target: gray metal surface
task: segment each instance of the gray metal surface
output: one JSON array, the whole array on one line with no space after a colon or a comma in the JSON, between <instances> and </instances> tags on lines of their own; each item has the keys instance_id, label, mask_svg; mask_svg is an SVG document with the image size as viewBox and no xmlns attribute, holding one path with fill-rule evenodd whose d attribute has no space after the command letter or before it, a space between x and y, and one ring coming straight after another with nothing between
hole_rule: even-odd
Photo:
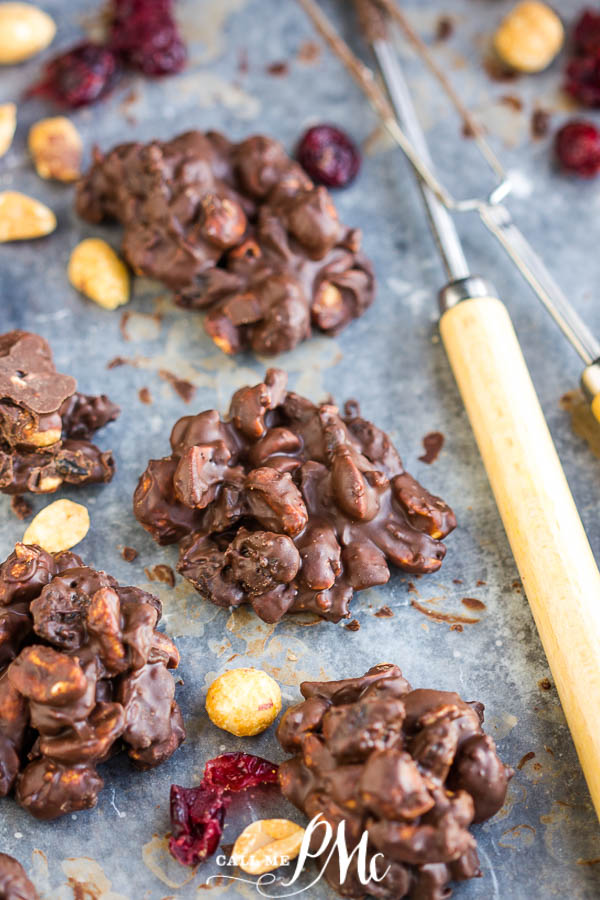
<instances>
[{"instance_id":1,"label":"gray metal surface","mask_svg":"<svg viewBox=\"0 0 600 900\"><path fill-rule=\"evenodd\" d=\"M44 900L200 898L207 875L226 871L211 863L194 875L169 862L161 840L167 830L169 783L195 784L205 760L221 751L244 748L280 760L273 732L242 742L214 728L205 716L203 702L207 684L225 667L261 665L281 682L286 703L297 700L300 679L351 676L380 661L397 661L414 685L446 688L485 702L487 725L506 761L516 766L525 754L536 753L514 776L506 806L494 820L475 829L485 877L455 888L459 898L594 898L600 891L600 831L554 691L538 685L549 673L461 402L436 332L437 292L444 279L414 182L399 152L373 140L358 180L335 198L344 221L361 227L379 277L379 295L373 308L334 341L318 338L277 362L289 368L292 386L314 397L358 398L366 415L393 434L408 469L454 505L459 520L441 573L415 581L396 573L387 586L359 594L352 605L360 631L323 623L308 628L290 619L272 628L245 614L230 615L203 602L179 579L174 589L153 583L165 606L164 622L182 652L180 697L189 738L169 763L151 773L136 773L122 757L102 767L106 785L96 809L49 824L34 822L9 799L0 801L0 850L12 853L29 868ZM2 330L18 327L39 331L51 341L59 368L76 376L83 391L105 391L122 406L123 414L99 439L114 449L118 464L117 478L108 487L60 492L88 504L93 526L79 550L90 564L108 570L123 582L147 586L145 567L176 560L175 548L159 549L131 515L131 493L148 457L165 454L172 421L191 410L225 406L233 388L257 378L266 363L249 356L229 361L204 336L199 317L174 308L163 288L138 279L125 338L120 329L121 312L108 313L78 295L66 282L68 252L83 236L102 235L118 246L119 229L87 227L74 216L71 187L41 182L25 152L28 126L49 109L38 102L19 102L19 129L12 149L0 163L0 188L18 188L47 202L58 213L58 231L46 240L0 247L0 319ZM222 129L235 138L264 130L291 147L307 124L333 120L363 142L378 126L359 91L328 51L311 63L300 61L297 51L315 35L292 0L182 0L181 15L192 48L190 68L177 78L154 82L134 78L103 105L73 116L85 139L87 160L94 141L106 148L123 139L171 136L190 127ZM502 84L491 81L480 67L486 35L511 1L478 4L468 0L411 0L405 4L415 25L431 37L439 12L454 16L456 33L437 49L466 101L479 112L509 168L516 170L519 196L510 200L515 219L565 286L575 285L571 299L596 333L600 335L600 307L594 294L600 275L597 225L600 184L571 180L554 173L547 140L531 141L528 121L536 103L552 111L556 128L568 109L559 92L561 62L543 75ZM458 222L472 270L491 279L508 305L594 550L600 553L600 464L574 432L558 400L577 385L581 364L495 242L473 217ZM442 95L408 53L406 62L436 164L460 196L479 189L474 153ZM72 42L97 5L87 0L43 0L60 25L55 48ZM477 623L457 631L426 617L410 604L436 598L439 611L468 613L461 598L474 596L487 604ZM292 811L266 794L237 801L224 836L228 844L252 818ZM19 98L40 64L35 60L0 73L0 102ZM6 556L25 530L1 497L0 556ZM419 462L422 435L434 429L446 434L444 450L432 467ZM197 384L195 400L187 407L157 372L165 368ZM209 897L258 897L252 886L221 883ZM342 3L327 0L323 5L350 36ZM138 359L138 367L105 368L117 355ZM119 554L123 544L137 548L140 556L130 565ZM580 0L563 0L560 12L572 20ZM289 73L275 78L265 67L286 60ZM523 99L523 111L499 99L508 94ZM149 387L153 405L140 404L138 389ZM331 897L322 883L310 891L310 897ZM394 610L393 619L374 615L383 604Z\"/></svg>"}]
</instances>

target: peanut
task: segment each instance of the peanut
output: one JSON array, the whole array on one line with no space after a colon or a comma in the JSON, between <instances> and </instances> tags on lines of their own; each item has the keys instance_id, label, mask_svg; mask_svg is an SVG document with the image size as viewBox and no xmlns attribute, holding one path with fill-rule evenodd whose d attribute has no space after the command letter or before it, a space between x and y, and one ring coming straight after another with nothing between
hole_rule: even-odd
<instances>
[{"instance_id":1,"label":"peanut","mask_svg":"<svg viewBox=\"0 0 600 900\"><path fill-rule=\"evenodd\" d=\"M80 166L82 154L82 140L77 130L71 121L63 116L58 116L41 120L32 126L29 133L28 144L38 175L45 179L54 179L65 182L75 181L80 175Z\"/></svg>"},{"instance_id":2,"label":"peanut","mask_svg":"<svg viewBox=\"0 0 600 900\"><path fill-rule=\"evenodd\" d=\"M4 156L10 147L13 139L16 127L16 106L13 102L0 105L0 157Z\"/></svg>"},{"instance_id":3,"label":"peanut","mask_svg":"<svg viewBox=\"0 0 600 900\"><path fill-rule=\"evenodd\" d=\"M257 821L246 827L235 842L232 853L233 858L244 872L254 875L260 875L273 870L297 857L301 847L305 831L302 827L286 819L269 819Z\"/></svg>"},{"instance_id":4,"label":"peanut","mask_svg":"<svg viewBox=\"0 0 600 900\"><path fill-rule=\"evenodd\" d=\"M43 508L33 519L26 530L22 540L23 544L36 544L48 552L53 553L68 550L80 542L86 535L91 525L87 508L68 499L60 499Z\"/></svg>"},{"instance_id":5,"label":"peanut","mask_svg":"<svg viewBox=\"0 0 600 900\"><path fill-rule=\"evenodd\" d=\"M24 194L14 191L5 191L0 193L0 242L31 239L48 235L56 229L56 218L54 214L48 207L36 200Z\"/></svg>"},{"instance_id":6,"label":"peanut","mask_svg":"<svg viewBox=\"0 0 600 900\"><path fill-rule=\"evenodd\" d=\"M73 286L102 307L112 310L128 302L130 294L130 278L128 269L112 248L102 239L89 238L77 245L72 252L68 267L68 276Z\"/></svg>"},{"instance_id":7,"label":"peanut","mask_svg":"<svg viewBox=\"0 0 600 900\"><path fill-rule=\"evenodd\" d=\"M516 5L510 13L504 18L494 36L494 48L503 62L514 70L529 73L539 72L548 67L562 47L564 39L564 30L560 19L550 7L538 0L526 0Z\"/></svg>"},{"instance_id":8,"label":"peanut","mask_svg":"<svg viewBox=\"0 0 600 900\"><path fill-rule=\"evenodd\" d=\"M56 25L50 16L32 4L17 2L5 2L0 4L0 64L14 64L28 59L47 47L53 39L56 31Z\"/></svg>"},{"instance_id":9,"label":"peanut","mask_svg":"<svg viewBox=\"0 0 600 900\"><path fill-rule=\"evenodd\" d=\"M277 682L261 670L250 668L241 668L226 671L211 684L206 697L206 710L213 724L239 737L250 736L261 733L273 723L281 709L281 693Z\"/></svg>"}]
</instances>

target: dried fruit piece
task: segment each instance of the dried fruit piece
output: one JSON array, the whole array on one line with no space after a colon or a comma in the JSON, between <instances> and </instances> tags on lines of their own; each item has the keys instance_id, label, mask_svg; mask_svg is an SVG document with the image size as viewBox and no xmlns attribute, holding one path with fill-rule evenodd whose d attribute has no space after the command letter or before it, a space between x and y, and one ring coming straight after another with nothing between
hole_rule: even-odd
<instances>
[{"instance_id":1,"label":"dried fruit piece","mask_svg":"<svg viewBox=\"0 0 600 900\"><path fill-rule=\"evenodd\" d=\"M298 856L306 830L295 823L285 819L267 819L254 822L245 828L235 842L232 855L237 864L244 872L254 875L261 875L287 863Z\"/></svg>"},{"instance_id":2,"label":"dried fruit piece","mask_svg":"<svg viewBox=\"0 0 600 900\"><path fill-rule=\"evenodd\" d=\"M28 144L38 175L45 179L54 179L65 182L75 181L80 175L80 166L83 146L81 138L74 124L67 117L59 116L41 120L32 126L29 133Z\"/></svg>"},{"instance_id":3,"label":"dried fruit piece","mask_svg":"<svg viewBox=\"0 0 600 900\"><path fill-rule=\"evenodd\" d=\"M31 4L18 2L0 3L0 64L14 64L28 59L47 47L53 39L56 31L56 26L52 18L46 13Z\"/></svg>"},{"instance_id":4,"label":"dried fruit piece","mask_svg":"<svg viewBox=\"0 0 600 900\"><path fill-rule=\"evenodd\" d=\"M494 48L503 62L515 71L533 73L541 71L549 66L560 50L564 40L564 30L560 19L550 7L538 0L526 0L516 5L512 11L504 18L494 36Z\"/></svg>"},{"instance_id":5,"label":"dried fruit piece","mask_svg":"<svg viewBox=\"0 0 600 900\"><path fill-rule=\"evenodd\" d=\"M46 236L55 230L57 222L54 213L46 206L40 202L26 195L16 191L5 191L0 193L0 243L18 240L26 240Z\"/></svg>"},{"instance_id":6,"label":"dried fruit piece","mask_svg":"<svg viewBox=\"0 0 600 900\"><path fill-rule=\"evenodd\" d=\"M574 173L583 177L594 177L600 170L600 133L593 123L585 120L567 122L557 133L555 139L555 149L556 155L561 165L566 171Z\"/></svg>"},{"instance_id":7,"label":"dried fruit piece","mask_svg":"<svg viewBox=\"0 0 600 900\"><path fill-rule=\"evenodd\" d=\"M349 137L340 129L331 125L319 125L311 128L303 135L297 149L297 159L311 178L323 185L334 188L345 187L353 181L359 171L361 161L359 151Z\"/></svg>"},{"instance_id":8,"label":"dried fruit piece","mask_svg":"<svg viewBox=\"0 0 600 900\"><path fill-rule=\"evenodd\" d=\"M172 831L169 841L169 850L172 856L183 865L194 866L204 861L217 850L222 833L226 811L231 801L231 792L237 792L263 784L276 784L278 779L278 766L265 759L244 753L226 753L207 762L202 782L196 788L186 788L172 784L170 798L170 812Z\"/></svg>"},{"instance_id":9,"label":"dried fruit piece","mask_svg":"<svg viewBox=\"0 0 600 900\"><path fill-rule=\"evenodd\" d=\"M211 683L206 699L206 710L213 724L239 737L252 736L260 733L270 726L277 717L281 709L281 693L278 683L262 670L251 668L240 668L226 671Z\"/></svg>"},{"instance_id":10,"label":"dried fruit piece","mask_svg":"<svg viewBox=\"0 0 600 900\"><path fill-rule=\"evenodd\" d=\"M111 50L90 42L84 42L55 57L44 68L42 78L29 89L28 96L40 96L49 99L62 106L76 108L94 103L109 94L121 76L122 71L118 58Z\"/></svg>"},{"instance_id":11,"label":"dried fruit piece","mask_svg":"<svg viewBox=\"0 0 600 900\"><path fill-rule=\"evenodd\" d=\"M128 302L130 295L130 278L128 269L112 248L103 239L89 238L77 245L72 252L68 267L68 275L73 286L95 302L107 309L114 309Z\"/></svg>"},{"instance_id":12,"label":"dried fruit piece","mask_svg":"<svg viewBox=\"0 0 600 900\"><path fill-rule=\"evenodd\" d=\"M173 13L173 0L113 0L111 12L112 18L108 43L109 47L121 56L128 65L150 76L162 76L180 71L185 64L187 57L186 48L179 35Z\"/></svg>"},{"instance_id":13,"label":"dried fruit piece","mask_svg":"<svg viewBox=\"0 0 600 900\"><path fill-rule=\"evenodd\" d=\"M91 525L87 508L68 499L60 499L50 504L44 508L36 515L27 528L23 537L23 544L38 545L48 552L54 553L70 549L80 542L86 535Z\"/></svg>"},{"instance_id":14,"label":"dried fruit piece","mask_svg":"<svg viewBox=\"0 0 600 900\"><path fill-rule=\"evenodd\" d=\"M0 105L0 157L4 156L10 147L13 139L16 127L16 106L13 102Z\"/></svg>"}]
</instances>

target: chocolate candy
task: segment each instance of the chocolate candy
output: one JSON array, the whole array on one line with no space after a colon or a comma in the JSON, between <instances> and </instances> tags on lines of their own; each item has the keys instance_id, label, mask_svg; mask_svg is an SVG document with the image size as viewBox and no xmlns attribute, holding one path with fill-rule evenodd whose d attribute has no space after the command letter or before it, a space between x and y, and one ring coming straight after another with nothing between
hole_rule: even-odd
<instances>
[{"instance_id":1,"label":"chocolate candy","mask_svg":"<svg viewBox=\"0 0 600 900\"><path fill-rule=\"evenodd\" d=\"M169 758L185 737L180 709L174 700L175 683L167 670L178 666L179 654L170 639L156 629L162 607L157 598L135 587L121 587L112 576L88 567L72 552L49 554L38 546L19 544L0 568L0 796L6 795L14 786L17 800L37 818L51 819L76 810L94 807L103 782L95 767L124 746L135 765L143 769L155 766Z\"/></svg>"},{"instance_id":2,"label":"chocolate candy","mask_svg":"<svg viewBox=\"0 0 600 900\"><path fill-rule=\"evenodd\" d=\"M0 492L18 495L28 492L39 493L55 492L63 483L84 484L110 481L114 473L114 463L111 451L103 452L90 441L93 433L118 416L120 411L105 395L90 396L77 392L75 378L57 373L48 343L38 335L22 331L12 331L0 336Z\"/></svg>"},{"instance_id":3,"label":"chocolate candy","mask_svg":"<svg viewBox=\"0 0 600 900\"><path fill-rule=\"evenodd\" d=\"M272 355L288 350L309 336L312 328L334 335L366 310L373 300L374 282L371 264L360 251L361 232L342 225L326 188L315 187L301 167L288 157L280 143L259 134L236 144L216 132L191 131L166 142L120 144L106 155L96 151L93 166L77 187L77 212L93 224L111 216L124 224L123 252L134 271L162 281L176 292L177 303L193 309L210 309L204 327L222 351L232 354L249 347L259 354Z\"/></svg>"},{"instance_id":4,"label":"chocolate candy","mask_svg":"<svg viewBox=\"0 0 600 900\"><path fill-rule=\"evenodd\" d=\"M486 821L501 808L512 772L498 758L493 740L482 731L484 706L478 702L465 702L454 692L412 689L396 665L384 664L373 667L362 677L330 682L306 682L300 685L305 701L287 710L278 726L278 741L293 757L279 766L279 780L284 795L311 819L319 813L335 832L343 821L349 854L367 832L368 836L368 861L379 852L376 869L379 875L390 869L381 882L361 885L355 857L345 882L341 884L336 852L324 871L328 882L344 896L362 897L367 893L383 900L398 900L406 896L423 900L442 900L450 895L448 882L480 876L475 839L469 831L470 823Z\"/></svg>"},{"instance_id":5,"label":"chocolate candy","mask_svg":"<svg viewBox=\"0 0 600 900\"><path fill-rule=\"evenodd\" d=\"M357 407L347 407L345 416L329 403L318 406L286 389L287 377L283 370L269 369L263 384L242 388L234 394L228 418L223 421L215 409L182 418L173 426L170 456L150 461L134 493L134 515L160 544L182 541L178 569L206 599L226 608L248 603L263 620L275 623L286 613L308 610L334 622L346 616L353 591L388 582L389 562L410 573L436 572L446 552L440 540L456 526L455 516L444 502L428 493L402 466L401 460L386 434L359 416Z\"/></svg>"},{"instance_id":6,"label":"chocolate candy","mask_svg":"<svg viewBox=\"0 0 600 900\"><path fill-rule=\"evenodd\" d=\"M39 896L34 886L27 876L25 871L22 866L17 860L5 853L0 853L0 900L39 900Z\"/></svg>"}]
</instances>

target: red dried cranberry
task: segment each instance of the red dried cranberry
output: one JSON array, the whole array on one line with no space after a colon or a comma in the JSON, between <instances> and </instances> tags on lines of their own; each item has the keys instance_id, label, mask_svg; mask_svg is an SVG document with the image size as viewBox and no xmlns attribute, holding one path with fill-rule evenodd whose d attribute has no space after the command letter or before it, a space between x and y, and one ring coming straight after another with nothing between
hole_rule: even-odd
<instances>
[{"instance_id":1,"label":"red dried cranberry","mask_svg":"<svg viewBox=\"0 0 600 900\"><path fill-rule=\"evenodd\" d=\"M327 125L318 125L309 129L301 139L297 149L297 159L311 178L315 181L330 187L344 187L353 181L359 171L361 160L359 152L355 145L347 135L335 126Z\"/></svg>"},{"instance_id":2,"label":"red dried cranberry","mask_svg":"<svg viewBox=\"0 0 600 900\"><path fill-rule=\"evenodd\" d=\"M46 97L63 106L75 108L93 103L104 97L113 89L121 74L121 69L118 59L111 50L90 42L84 42L57 56L46 65L41 79L28 90L28 96L36 95Z\"/></svg>"},{"instance_id":3,"label":"red dried cranberry","mask_svg":"<svg viewBox=\"0 0 600 900\"><path fill-rule=\"evenodd\" d=\"M600 106L600 53L574 58L569 62L566 71L566 90L584 106L593 107Z\"/></svg>"},{"instance_id":4,"label":"red dried cranberry","mask_svg":"<svg viewBox=\"0 0 600 900\"><path fill-rule=\"evenodd\" d=\"M594 54L600 51L600 13L587 7L577 21L574 27L573 36L573 40L576 51L581 54Z\"/></svg>"},{"instance_id":5,"label":"red dried cranberry","mask_svg":"<svg viewBox=\"0 0 600 900\"><path fill-rule=\"evenodd\" d=\"M171 785L170 802L170 813L172 833L169 839L169 850L172 856L182 864L192 866L202 862L216 851L222 834L226 811L231 801L231 794L264 784L276 783L278 767L266 759L239 752L224 754L206 763L203 780L196 788L186 788L176 785Z\"/></svg>"},{"instance_id":6,"label":"red dried cranberry","mask_svg":"<svg viewBox=\"0 0 600 900\"><path fill-rule=\"evenodd\" d=\"M600 133L592 122L581 120L569 122L558 131L555 140L555 147L557 158L564 169L584 177L594 177L600 170Z\"/></svg>"},{"instance_id":7,"label":"red dried cranberry","mask_svg":"<svg viewBox=\"0 0 600 900\"><path fill-rule=\"evenodd\" d=\"M113 0L112 15L108 44L113 51L120 54L128 65L141 71L146 75L157 76L175 73L183 69L187 56L186 49L179 35L173 15L173 0Z\"/></svg>"}]
</instances>

